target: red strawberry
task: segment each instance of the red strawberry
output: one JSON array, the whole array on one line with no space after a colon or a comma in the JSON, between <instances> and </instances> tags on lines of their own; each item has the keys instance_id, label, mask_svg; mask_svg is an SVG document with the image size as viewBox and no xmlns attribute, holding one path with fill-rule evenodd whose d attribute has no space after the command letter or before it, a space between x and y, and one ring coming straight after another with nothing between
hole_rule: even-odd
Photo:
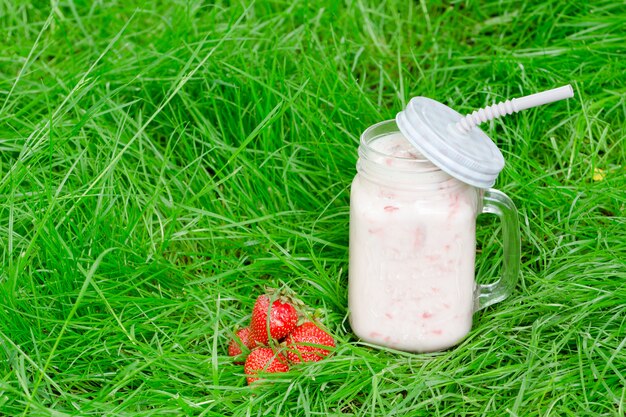
<instances>
[{"instance_id":1,"label":"red strawberry","mask_svg":"<svg viewBox=\"0 0 626 417\"><path fill-rule=\"evenodd\" d=\"M258 377L253 377L260 371L271 373L287 372L289 368L287 360L283 354L276 354L272 348L264 347L260 347L253 350L248 356L245 362L244 371L248 375L247 380L248 384L251 384L259 379Z\"/></svg>"},{"instance_id":2,"label":"red strawberry","mask_svg":"<svg viewBox=\"0 0 626 417\"><path fill-rule=\"evenodd\" d=\"M298 315L297 311L290 301L282 301L280 298L273 301L270 309L270 298L266 295L260 295L257 299L253 308L250 326L250 332L251 346L267 345L269 341L268 332L268 310L269 312L269 336L279 341L283 339L296 327L298 319Z\"/></svg>"},{"instance_id":3,"label":"red strawberry","mask_svg":"<svg viewBox=\"0 0 626 417\"><path fill-rule=\"evenodd\" d=\"M233 357L241 355L243 352L243 347L250 349L250 339L249 341L250 329L248 328L243 328L235 332L235 336L231 340L228 347L228 355ZM244 362L242 362L234 362L240 364Z\"/></svg>"},{"instance_id":4,"label":"red strawberry","mask_svg":"<svg viewBox=\"0 0 626 417\"><path fill-rule=\"evenodd\" d=\"M307 362L314 362L319 361L328 355L330 351L318 346L311 345L318 345L330 347L336 347L335 342L332 336L320 328L312 322L306 322L295 328L288 337L287 344L289 349L287 354L288 358L292 363Z\"/></svg>"}]
</instances>

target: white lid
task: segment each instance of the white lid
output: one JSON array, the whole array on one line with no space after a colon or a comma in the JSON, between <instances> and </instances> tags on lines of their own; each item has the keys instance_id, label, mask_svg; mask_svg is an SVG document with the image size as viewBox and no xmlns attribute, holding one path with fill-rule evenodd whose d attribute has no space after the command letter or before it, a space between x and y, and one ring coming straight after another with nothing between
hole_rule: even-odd
<instances>
[{"instance_id":1,"label":"white lid","mask_svg":"<svg viewBox=\"0 0 626 417\"><path fill-rule=\"evenodd\" d=\"M410 143L414 146L427 158L441 169L459 180L476 187L483 188L490 188L505 165L504 159L499 149L485 133L476 126L467 132L462 132L454 126L464 117L446 105L425 97L413 97L405 110L397 114L396 121L399 129Z\"/></svg>"}]
</instances>

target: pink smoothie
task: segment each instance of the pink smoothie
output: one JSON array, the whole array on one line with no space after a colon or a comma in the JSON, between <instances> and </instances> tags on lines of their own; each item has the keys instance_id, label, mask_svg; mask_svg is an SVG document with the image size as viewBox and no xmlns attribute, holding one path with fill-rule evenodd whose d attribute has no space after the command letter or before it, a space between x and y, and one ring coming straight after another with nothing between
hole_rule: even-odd
<instances>
[{"instance_id":1,"label":"pink smoothie","mask_svg":"<svg viewBox=\"0 0 626 417\"><path fill-rule=\"evenodd\" d=\"M457 344L470 331L474 306L475 221L479 208L479 191L449 176L424 159L404 138L401 133L392 133L374 140L370 145L366 159L362 154L359 163L359 172L352 183L351 194L350 226L349 297L350 321L354 332L364 341L407 351L424 352L441 350Z\"/></svg>"}]
</instances>

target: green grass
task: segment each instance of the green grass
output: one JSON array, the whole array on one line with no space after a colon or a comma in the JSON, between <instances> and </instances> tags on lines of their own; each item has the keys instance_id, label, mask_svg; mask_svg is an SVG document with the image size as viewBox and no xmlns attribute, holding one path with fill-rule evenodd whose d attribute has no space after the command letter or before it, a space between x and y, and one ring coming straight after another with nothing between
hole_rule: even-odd
<instances>
[{"instance_id":1,"label":"green grass","mask_svg":"<svg viewBox=\"0 0 626 417\"><path fill-rule=\"evenodd\" d=\"M67 416L277 415L432 416L624 416L626 412L626 97L623 23L626 13L620 1L446 2L383 1L258 2L198 1L145 2L1 1L0 10L0 415ZM576 98L512 116L483 127L504 152L508 164L496 184L518 205L522 230L522 277L512 297L475 315L474 331L456 348L442 353L415 355L373 348L357 341L346 319L349 185L354 175L358 137L367 126L392 117L415 95L429 96L464 112L506 98L532 93L572 82ZM326 323L339 341L335 354L321 363L294 368L258 390L248 389L242 370L225 355L234 326L245 325L254 299L264 286L289 285L307 304L327 309ZM499 246L495 225L483 219L477 269L486 276L495 273Z\"/></svg>"}]
</instances>

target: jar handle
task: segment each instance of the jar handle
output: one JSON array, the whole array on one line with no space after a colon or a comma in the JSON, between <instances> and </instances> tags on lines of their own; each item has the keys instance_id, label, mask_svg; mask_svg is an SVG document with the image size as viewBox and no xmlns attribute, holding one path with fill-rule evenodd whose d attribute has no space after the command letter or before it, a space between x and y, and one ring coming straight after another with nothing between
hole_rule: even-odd
<instances>
[{"instance_id":1,"label":"jar handle","mask_svg":"<svg viewBox=\"0 0 626 417\"><path fill-rule=\"evenodd\" d=\"M506 194L494 189L489 189L484 191L482 213L489 213L497 215L501 221L503 249L502 273L500 279L494 283L482 285L477 285L476 310L479 310L503 300L509 296L513 290L518 280L520 269L520 232L517 211L513 202Z\"/></svg>"}]
</instances>

